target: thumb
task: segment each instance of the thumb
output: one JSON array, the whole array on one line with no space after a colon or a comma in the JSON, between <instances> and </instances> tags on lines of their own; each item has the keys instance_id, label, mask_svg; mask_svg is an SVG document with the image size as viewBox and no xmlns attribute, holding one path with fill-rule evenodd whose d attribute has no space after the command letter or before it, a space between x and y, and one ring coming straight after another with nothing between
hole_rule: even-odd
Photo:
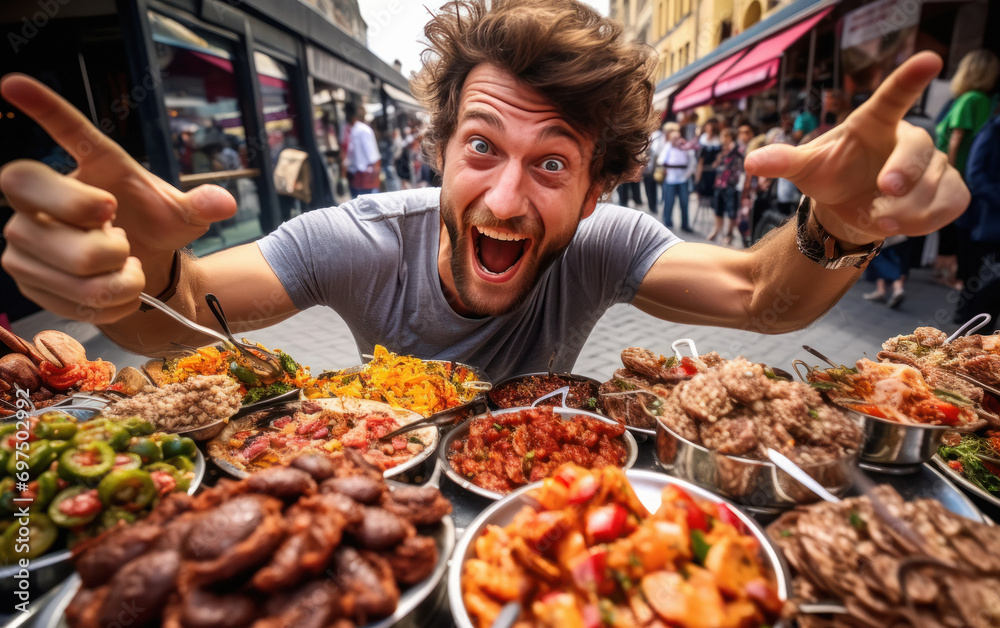
<instances>
[{"instance_id":1,"label":"thumb","mask_svg":"<svg viewBox=\"0 0 1000 628\"><path fill-rule=\"evenodd\" d=\"M752 151L745 159L745 170L748 175L770 178L783 178L792 181L804 168L808 159L806 153L788 144L771 144Z\"/></svg>"},{"instance_id":2,"label":"thumb","mask_svg":"<svg viewBox=\"0 0 1000 628\"><path fill-rule=\"evenodd\" d=\"M217 185L207 184L197 187L184 194L185 206L188 222L199 225L205 225L230 218L236 213L237 207L234 197L225 189Z\"/></svg>"}]
</instances>

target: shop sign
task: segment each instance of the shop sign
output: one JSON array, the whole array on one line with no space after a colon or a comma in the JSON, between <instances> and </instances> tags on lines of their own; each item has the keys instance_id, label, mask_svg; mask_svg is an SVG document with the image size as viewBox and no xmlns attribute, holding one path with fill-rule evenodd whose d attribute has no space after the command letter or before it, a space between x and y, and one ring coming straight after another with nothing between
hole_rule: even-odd
<instances>
[{"instance_id":1,"label":"shop sign","mask_svg":"<svg viewBox=\"0 0 1000 628\"><path fill-rule=\"evenodd\" d=\"M313 77L360 94L367 94L371 91L372 83L370 76L364 72L311 45L306 45L307 61L310 73Z\"/></svg>"},{"instance_id":2,"label":"shop sign","mask_svg":"<svg viewBox=\"0 0 1000 628\"><path fill-rule=\"evenodd\" d=\"M922 6L922 0L877 0L848 13L844 17L841 46L847 48L860 46L872 40L884 38L894 32L901 31L918 24Z\"/></svg>"}]
</instances>

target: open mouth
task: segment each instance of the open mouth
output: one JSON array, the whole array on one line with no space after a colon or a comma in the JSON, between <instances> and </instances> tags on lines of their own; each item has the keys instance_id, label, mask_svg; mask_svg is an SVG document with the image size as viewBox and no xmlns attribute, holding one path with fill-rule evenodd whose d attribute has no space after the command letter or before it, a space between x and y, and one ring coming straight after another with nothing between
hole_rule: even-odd
<instances>
[{"instance_id":1,"label":"open mouth","mask_svg":"<svg viewBox=\"0 0 1000 628\"><path fill-rule=\"evenodd\" d=\"M485 227L472 227L476 255L480 267L486 275L500 278L514 269L522 258L530 242L530 238Z\"/></svg>"}]
</instances>

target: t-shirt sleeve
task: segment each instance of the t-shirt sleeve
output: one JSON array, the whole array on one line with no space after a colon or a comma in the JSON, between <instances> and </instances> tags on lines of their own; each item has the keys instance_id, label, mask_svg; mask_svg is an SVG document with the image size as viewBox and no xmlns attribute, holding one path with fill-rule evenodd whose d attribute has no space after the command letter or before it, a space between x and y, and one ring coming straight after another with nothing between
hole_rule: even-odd
<instances>
[{"instance_id":1,"label":"t-shirt sleeve","mask_svg":"<svg viewBox=\"0 0 1000 628\"><path fill-rule=\"evenodd\" d=\"M581 268L581 289L589 291L595 301L608 304L617 303L631 303L643 278L663 252L682 241L657 220L644 212L612 205L599 205L594 214L581 222L574 244L567 252L576 257L567 261L571 264Z\"/></svg>"},{"instance_id":2,"label":"t-shirt sleeve","mask_svg":"<svg viewBox=\"0 0 1000 628\"><path fill-rule=\"evenodd\" d=\"M370 290L373 278L381 275L375 270L385 263L394 263L400 255L399 240L391 227L383 221L372 220L371 197L363 197L340 206L311 211L286 222L258 242L258 247L298 309L303 310L315 305L328 305L339 311L360 290Z\"/></svg>"}]
</instances>

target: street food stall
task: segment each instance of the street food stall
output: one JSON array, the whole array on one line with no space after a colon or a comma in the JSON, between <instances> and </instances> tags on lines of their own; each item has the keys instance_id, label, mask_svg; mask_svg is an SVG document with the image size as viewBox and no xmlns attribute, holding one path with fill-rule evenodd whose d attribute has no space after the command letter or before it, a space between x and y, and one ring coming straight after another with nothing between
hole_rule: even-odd
<instances>
[{"instance_id":1,"label":"street food stall","mask_svg":"<svg viewBox=\"0 0 1000 628\"><path fill-rule=\"evenodd\" d=\"M569 373L530 373L493 383L476 366L398 355L378 346L367 364L315 373L279 349L233 338L121 369L86 352L71 336L50 330L28 339L0 330L11 353L0 360L0 441L0 578L5 599L27 590L31 612L11 619L38 627L133 626L674 626L996 626L1000 613L1000 537L993 526L1000 504L1000 335L952 335L925 326L885 340L876 358L838 365L806 346L813 359L783 365L755 363L753 357L700 353L691 341L676 341L669 357L640 347L622 347L621 366L602 381Z\"/></svg>"}]
</instances>

